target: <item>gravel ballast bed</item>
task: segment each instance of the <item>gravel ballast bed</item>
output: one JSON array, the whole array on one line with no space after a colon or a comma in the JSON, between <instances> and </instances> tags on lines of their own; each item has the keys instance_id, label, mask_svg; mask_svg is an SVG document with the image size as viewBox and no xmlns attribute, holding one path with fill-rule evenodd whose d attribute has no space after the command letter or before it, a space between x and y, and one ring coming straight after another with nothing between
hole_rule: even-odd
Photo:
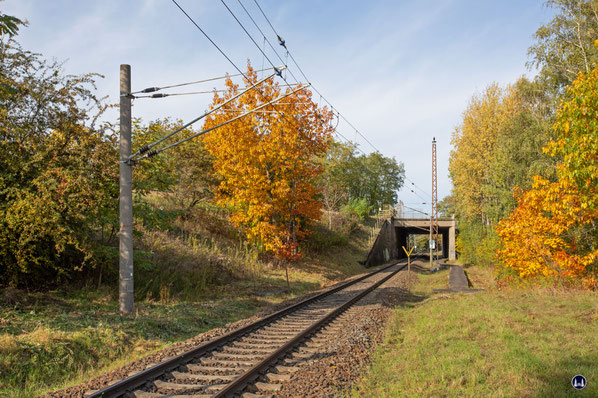
<instances>
[{"instance_id":1,"label":"gravel ballast bed","mask_svg":"<svg viewBox=\"0 0 598 398\"><path fill-rule=\"evenodd\" d=\"M282 389L275 394L276 397L328 397L339 396L350 389L351 385L357 380L367 364L376 345L382 340L385 325L391 314L393 307L399 304L410 300L408 285L415 283L417 276L413 272L409 282L408 273L404 271L399 273L348 310L348 314L337 321L335 327L339 331L329 338L330 344L322 353L323 358L314 361L301 367L300 371L295 374L291 380L283 384Z\"/></svg>"},{"instance_id":2,"label":"gravel ballast bed","mask_svg":"<svg viewBox=\"0 0 598 398\"><path fill-rule=\"evenodd\" d=\"M200 334L190 339L176 343L166 348L94 378L85 383L43 395L42 398L59 398L84 397L90 392L104 388L116 382L194 348L201 344L248 325L264 317L298 302L304 300L332 287L363 275L357 275L335 284L303 296L288 300L270 307L252 316Z\"/></svg>"}]
</instances>

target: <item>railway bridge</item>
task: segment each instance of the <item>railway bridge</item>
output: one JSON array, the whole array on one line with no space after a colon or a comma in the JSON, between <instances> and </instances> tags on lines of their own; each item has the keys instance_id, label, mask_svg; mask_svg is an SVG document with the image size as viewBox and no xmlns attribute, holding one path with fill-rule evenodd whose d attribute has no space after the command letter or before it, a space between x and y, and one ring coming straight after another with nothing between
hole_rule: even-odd
<instances>
[{"instance_id":1,"label":"railway bridge","mask_svg":"<svg viewBox=\"0 0 598 398\"><path fill-rule=\"evenodd\" d=\"M397 244L399 249L403 246L407 247L407 240L409 235L425 234L429 236L430 223L430 219L401 219L397 218L392 220L394 229L397 237ZM456 221L451 218L440 218L438 221L438 232L442 237L442 247L443 257L449 260L456 260L455 245ZM403 258L399 251L399 258Z\"/></svg>"},{"instance_id":2,"label":"railway bridge","mask_svg":"<svg viewBox=\"0 0 598 398\"><path fill-rule=\"evenodd\" d=\"M398 218L390 217L385 220L371 249L365 262L365 266L374 266L387 262L393 258L405 258L406 255L402 249L402 245L406 247L409 235L429 235L430 227L430 219L424 218ZM456 222L453 218L440 218L438 221L438 232L441 237L441 244L443 257L449 260L456 260L455 246Z\"/></svg>"}]
</instances>

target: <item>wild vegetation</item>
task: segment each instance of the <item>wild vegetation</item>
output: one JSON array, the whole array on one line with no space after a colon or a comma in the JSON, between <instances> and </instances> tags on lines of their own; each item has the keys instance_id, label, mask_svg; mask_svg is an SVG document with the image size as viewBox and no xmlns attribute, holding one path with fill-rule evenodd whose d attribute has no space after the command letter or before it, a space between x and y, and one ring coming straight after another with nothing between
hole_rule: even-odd
<instances>
[{"instance_id":1,"label":"wild vegetation","mask_svg":"<svg viewBox=\"0 0 598 398\"><path fill-rule=\"evenodd\" d=\"M547 278L557 283L595 288L598 275L598 236L595 189L598 170L596 166L598 129L596 124L598 57L598 4L595 0L576 2L565 0L553 0L546 3L557 11L553 20L538 29L535 36L537 41L529 50L531 67L539 67L538 75L531 81L524 77L505 88L493 83L482 93L474 95L463 116L463 121L453 134L449 169L454 188L446 202L457 215L460 222L460 232L457 244L464 260L478 264L501 264L498 269L501 276L511 280Z\"/></svg>"},{"instance_id":2,"label":"wild vegetation","mask_svg":"<svg viewBox=\"0 0 598 398\"><path fill-rule=\"evenodd\" d=\"M320 218L321 203L317 197L316 180L322 172L321 165L317 161L326 151L329 146L332 128L329 124L333 114L326 109L320 110L311 99L311 93L301 90L285 99L284 111L276 112L274 107L266 107L264 113L255 113L245 118L217 129L205 136L206 149L214 156L214 169L222 179L217 191L217 203L232 208L231 220L238 226L243 226L248 239L261 243L266 251L273 252L279 257L291 259L298 255L298 242L307 236L307 229ZM270 79L256 90L242 96L209 116L204 124L204 130L219 125L235 115L279 98L282 90ZM238 87L229 78L226 83L227 91L222 97L214 95L213 107L221 104L238 94ZM258 81L257 73L249 66L244 83L248 86ZM292 88L287 88L287 94L292 92Z\"/></svg>"},{"instance_id":3,"label":"wild vegetation","mask_svg":"<svg viewBox=\"0 0 598 398\"><path fill-rule=\"evenodd\" d=\"M284 113L271 106L139 163L134 168L135 261L140 278L152 273L150 287L141 283L135 295L158 295L164 241L185 241L176 260L193 266L180 268L182 286L196 286L198 291L252 273L251 261L241 261L242 266L232 266L233 259L222 260L233 247L248 258L266 257L272 260L297 261L305 248L320 246L309 238L319 239L318 224L325 204L329 230L336 230L347 239L350 232L345 226L364 218L382 202L396 203L396 189L402 185L403 168L395 160L376 153L357 157L353 146L335 142L332 138L331 112L312 103L310 91L301 90L285 98ZM103 112L109 105L94 96L94 80L102 77L93 73L82 76L65 75L59 63L50 63L20 47L16 39L23 22L16 17L1 14L0 64L0 285L37 290L65 285L114 284L117 275L118 191L118 162L117 133L113 124L103 120ZM210 128L291 91L284 91L272 78L207 117L202 129ZM166 119L145 123L138 119L133 122L133 151L161 138L182 125L181 121ZM213 107L239 92L240 87L228 78L226 94L214 96ZM257 82L257 76L249 64L244 84L249 85ZM188 128L178 133L177 138L187 138L199 131ZM382 186L363 183L375 174ZM337 229L331 219L343 209ZM329 150L330 146L342 152L342 159ZM336 191L338 198L331 202L328 193Z\"/></svg>"},{"instance_id":4,"label":"wild vegetation","mask_svg":"<svg viewBox=\"0 0 598 398\"><path fill-rule=\"evenodd\" d=\"M155 263L147 259L137 274L136 309L134 317L122 317L118 312L118 298L115 287L103 284L99 289L95 283L80 289L64 289L30 293L14 288L0 289L0 396L29 397L77 384L153 352L206 331L249 316L274 304L300 296L365 270L355 259L364 259L368 249L369 228L359 224L347 238L341 230L331 234L324 223L318 223L318 238L310 240L311 245L301 261L289 267L290 294L287 290L285 274L281 268L273 266L256 252L249 251L238 241L227 246L227 237L215 235L203 241L156 232L147 236L155 245L152 249ZM207 229L222 228L221 223L234 230L224 215L201 219ZM331 236L344 237L342 241L333 241ZM236 274L237 278L231 278L230 273ZM335 219L343 216L335 214Z\"/></svg>"},{"instance_id":5,"label":"wild vegetation","mask_svg":"<svg viewBox=\"0 0 598 398\"><path fill-rule=\"evenodd\" d=\"M13 29L2 35L0 45L0 283L31 288L43 287L54 281L62 281L74 272L102 266L110 259L111 253L103 249L114 235L117 223L116 210L118 187L118 167L113 160L117 154L115 138L108 124L97 122L105 107L93 94L93 81L98 75L71 76L63 74L60 64L46 62L38 55L25 51L10 36L17 28L19 20L13 20Z\"/></svg>"},{"instance_id":6,"label":"wild vegetation","mask_svg":"<svg viewBox=\"0 0 598 398\"><path fill-rule=\"evenodd\" d=\"M48 62L18 45L18 31L26 25L17 17L0 14L0 396L29 397L72 384L170 344L249 315L265 307L308 292L365 270L359 263L367 253L369 214L382 203L394 204L404 174L403 164L379 154L357 155L354 146L333 141L330 111L312 104L309 92L299 92L286 98L284 116L267 107L260 112L138 163L134 168L135 315L121 318L117 301L118 255L118 131L103 116L108 104L94 96L96 73L73 77L64 73L61 64ZM240 108L251 109L285 92L271 79L258 91L253 91L206 120L203 129L234 117ZM182 125L182 120L166 119L145 122L136 118L132 131L134 151L165 136ZM213 106L241 89L229 79L223 96L214 95ZM187 138L200 130L187 127L176 137ZM255 74L249 65L245 85L255 81ZM374 174L383 184L363 184ZM288 281L281 266L288 263ZM331 202L328 194L334 191L338 197Z\"/></svg>"}]
</instances>

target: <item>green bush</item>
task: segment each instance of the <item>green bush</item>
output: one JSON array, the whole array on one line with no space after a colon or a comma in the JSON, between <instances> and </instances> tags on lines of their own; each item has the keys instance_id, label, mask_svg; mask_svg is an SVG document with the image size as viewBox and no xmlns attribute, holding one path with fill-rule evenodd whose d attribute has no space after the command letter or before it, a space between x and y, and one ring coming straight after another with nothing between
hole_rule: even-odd
<instances>
[{"instance_id":1,"label":"green bush","mask_svg":"<svg viewBox=\"0 0 598 398\"><path fill-rule=\"evenodd\" d=\"M372 206L368 205L367 198L362 198L360 199L350 199L341 209L341 213L348 215L352 215L356 217L361 221L365 220L372 210Z\"/></svg>"},{"instance_id":2,"label":"green bush","mask_svg":"<svg viewBox=\"0 0 598 398\"><path fill-rule=\"evenodd\" d=\"M25 51L12 39L0 45L0 128L0 284L39 288L70 279L84 271L98 265L97 251L103 247L118 228L118 157L117 142L108 125L98 125L94 121L104 107L92 94L95 76L91 74L80 76L65 75L57 63L48 64L37 55ZM98 115L89 114L92 108L100 109Z\"/></svg>"},{"instance_id":3,"label":"green bush","mask_svg":"<svg viewBox=\"0 0 598 398\"><path fill-rule=\"evenodd\" d=\"M305 247L312 252L321 252L331 247L347 244L348 240L347 236L334 230L331 230L322 224L318 223L312 229L309 237L305 243Z\"/></svg>"},{"instance_id":4,"label":"green bush","mask_svg":"<svg viewBox=\"0 0 598 398\"><path fill-rule=\"evenodd\" d=\"M472 223L461 222L459 229L459 237L462 245L461 250L460 257L463 261L477 265L484 266L488 266L492 265L496 262L496 258L495 254L500 242L499 238L494 230L483 225Z\"/></svg>"}]
</instances>

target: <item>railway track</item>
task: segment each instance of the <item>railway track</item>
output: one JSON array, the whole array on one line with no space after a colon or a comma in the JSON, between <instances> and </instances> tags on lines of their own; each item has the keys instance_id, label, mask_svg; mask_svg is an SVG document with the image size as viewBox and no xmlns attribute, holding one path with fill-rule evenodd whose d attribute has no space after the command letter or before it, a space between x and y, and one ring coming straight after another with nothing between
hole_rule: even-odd
<instances>
[{"instance_id":1,"label":"railway track","mask_svg":"<svg viewBox=\"0 0 598 398\"><path fill-rule=\"evenodd\" d=\"M89 395L92 398L124 397L149 398L224 397L242 396L246 398L267 397L282 387L280 383L291 378L293 373L297 372L302 365L317 358L326 335L334 327L332 322L360 299L405 268L404 260L390 265L338 286L268 316L254 323L222 336Z\"/></svg>"}]
</instances>

